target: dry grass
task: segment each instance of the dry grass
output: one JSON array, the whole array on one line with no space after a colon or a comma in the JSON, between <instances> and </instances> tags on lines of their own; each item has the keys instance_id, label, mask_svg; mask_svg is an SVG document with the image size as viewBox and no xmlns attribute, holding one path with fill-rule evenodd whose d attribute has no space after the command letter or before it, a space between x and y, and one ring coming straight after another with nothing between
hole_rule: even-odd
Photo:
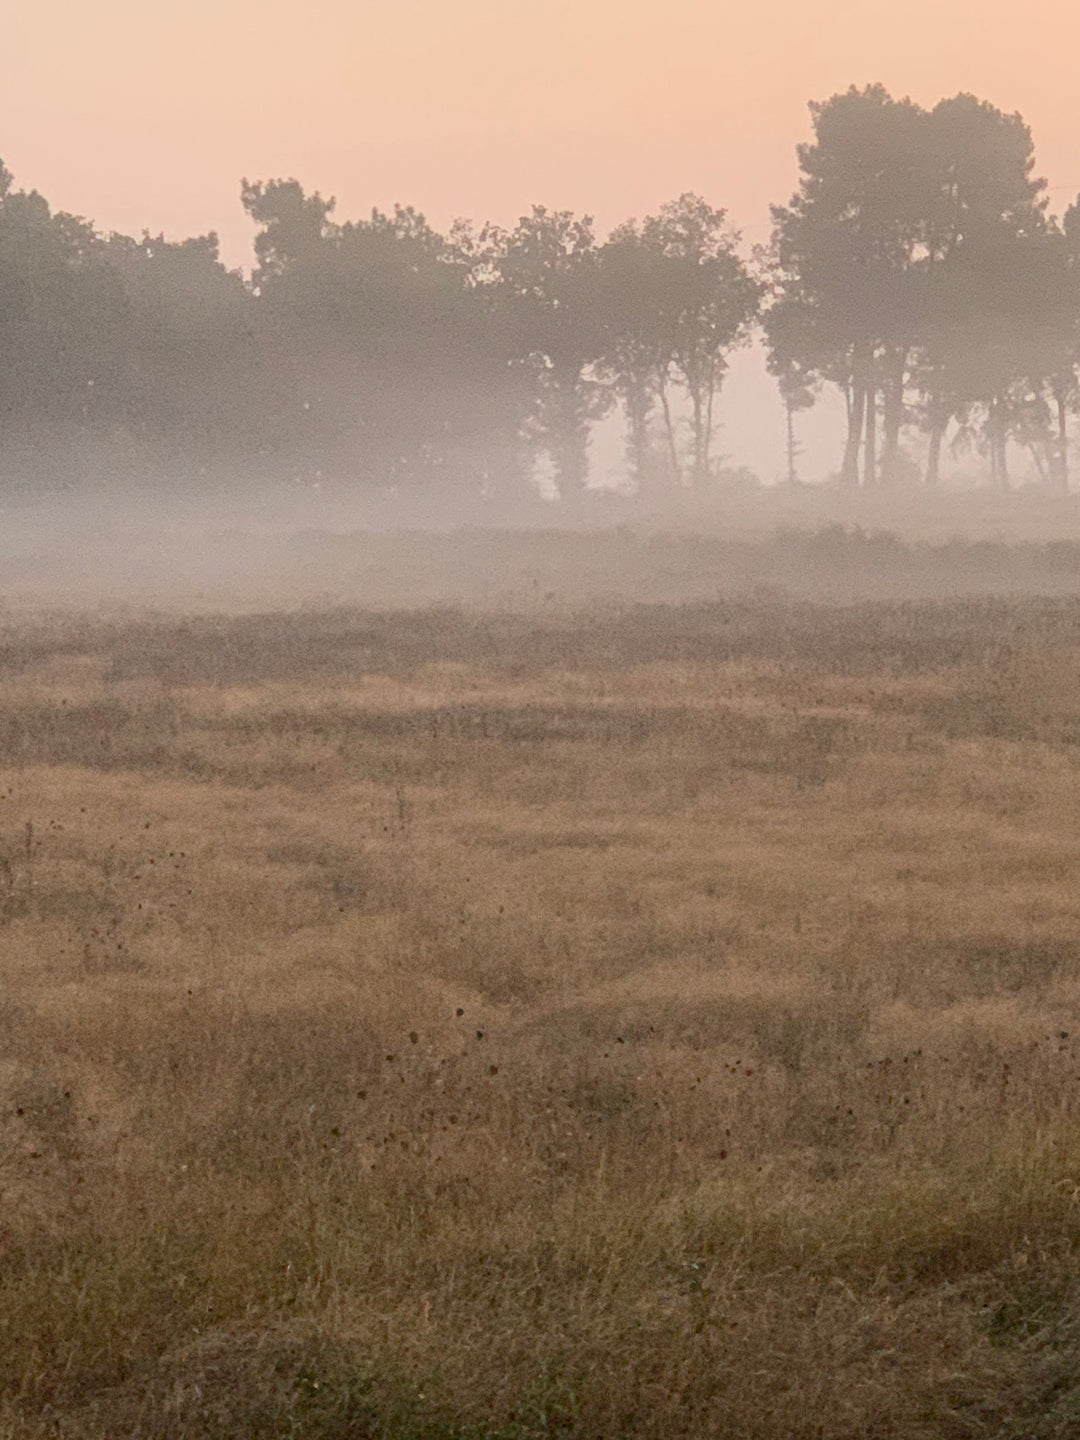
<instances>
[{"instance_id":1,"label":"dry grass","mask_svg":"<svg viewBox=\"0 0 1080 1440\"><path fill-rule=\"evenodd\" d=\"M15 1440L350 1440L354 1437L743 1437L747 1440L1076 1436L1080 1419L1080 603L1021 602L834 610L761 604L593 613L532 624L512 615L319 613L195 621L46 618L7 624L0 683L0 1435Z\"/></svg>"}]
</instances>

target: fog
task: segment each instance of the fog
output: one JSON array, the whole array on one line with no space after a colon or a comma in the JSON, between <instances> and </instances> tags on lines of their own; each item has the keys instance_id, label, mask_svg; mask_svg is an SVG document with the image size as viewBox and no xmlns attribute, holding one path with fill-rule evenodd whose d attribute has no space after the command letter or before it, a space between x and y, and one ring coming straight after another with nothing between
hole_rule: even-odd
<instances>
[{"instance_id":1,"label":"fog","mask_svg":"<svg viewBox=\"0 0 1080 1440\"><path fill-rule=\"evenodd\" d=\"M495 523L480 505L468 516L369 500L297 491L162 499L153 494L89 501L59 497L4 511L0 541L0 600L6 612L93 607L202 611L329 607L463 606L541 614L598 604L808 600L825 602L1022 593L1065 595L1080 591L1080 501L1031 489L1002 496L956 492L928 506L909 497L849 497L829 487L776 486L644 511L632 498L599 492L568 515L564 507L538 501Z\"/></svg>"},{"instance_id":2,"label":"fog","mask_svg":"<svg viewBox=\"0 0 1080 1440\"><path fill-rule=\"evenodd\" d=\"M0 165L0 480L4 596L10 603L84 598L203 603L324 600L400 603L709 597L762 586L833 596L1071 585L1064 560L959 558L953 541L1069 545L1077 539L1073 496L1080 367L1080 201L1054 209L1024 119L964 93L926 107L870 85L810 105L813 141L798 148L798 188L773 206L768 239L752 245L733 227L722 199L689 192L601 232L589 215L533 204L511 225L461 220L441 231L410 205L353 217L296 178L243 179L239 204L255 234L250 264L229 268L214 233L180 239L107 233L61 210Z\"/></svg>"}]
</instances>

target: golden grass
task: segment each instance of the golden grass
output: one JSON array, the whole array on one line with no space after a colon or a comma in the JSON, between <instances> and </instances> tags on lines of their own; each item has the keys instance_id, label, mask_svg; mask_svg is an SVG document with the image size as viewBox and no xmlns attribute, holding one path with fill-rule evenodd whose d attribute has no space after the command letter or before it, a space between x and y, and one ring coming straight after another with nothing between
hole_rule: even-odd
<instances>
[{"instance_id":1,"label":"golden grass","mask_svg":"<svg viewBox=\"0 0 1080 1440\"><path fill-rule=\"evenodd\" d=\"M944 608L705 607L568 616L535 627L514 616L316 614L205 621L75 619L10 622L0 694L0 1437L132 1437L647 1437L1066 1437L1080 1433L1080 663L1080 604L1020 602Z\"/></svg>"}]
</instances>

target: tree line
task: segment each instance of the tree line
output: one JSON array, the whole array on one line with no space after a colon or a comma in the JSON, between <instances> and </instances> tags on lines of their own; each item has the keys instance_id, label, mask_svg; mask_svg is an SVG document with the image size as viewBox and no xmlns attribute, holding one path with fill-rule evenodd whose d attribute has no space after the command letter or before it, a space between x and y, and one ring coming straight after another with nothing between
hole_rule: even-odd
<instances>
[{"instance_id":1,"label":"tree line","mask_svg":"<svg viewBox=\"0 0 1080 1440\"><path fill-rule=\"evenodd\" d=\"M71 475L122 470L311 479L489 495L522 492L544 461L565 500L586 489L591 428L616 406L625 418L627 474L641 491L704 486L716 477L716 407L732 352L760 333L788 415L789 476L796 477L796 418L829 385L844 394L848 429L837 477L847 487L938 483L945 443L982 453L992 484L1008 486L1010 446L1022 446L1048 486L1069 487L1069 421L1080 405L1080 200L1054 217L1024 120L964 94L926 109L872 85L812 105L813 139L798 147L799 187L787 204L772 207L772 240L747 256L724 211L689 193L599 238L590 218L536 206L511 229L458 222L444 235L411 207L339 221L333 202L291 180L243 181L240 201L257 228L251 276L224 266L215 234L180 241L107 234L20 188L0 165L0 462L10 485L70 482Z\"/></svg>"}]
</instances>

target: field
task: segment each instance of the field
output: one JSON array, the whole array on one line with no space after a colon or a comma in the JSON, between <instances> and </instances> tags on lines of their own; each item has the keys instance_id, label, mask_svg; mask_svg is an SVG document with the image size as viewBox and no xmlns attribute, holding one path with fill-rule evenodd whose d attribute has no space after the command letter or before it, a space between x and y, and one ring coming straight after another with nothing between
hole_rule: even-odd
<instances>
[{"instance_id":1,"label":"field","mask_svg":"<svg viewBox=\"0 0 1080 1440\"><path fill-rule=\"evenodd\" d=\"M761 596L740 601L537 611L315 609L227 617L81 613L0 616L0 1435L6 1440L503 1440L880 1440L1064 1440L1080 1430L1080 599L828 604Z\"/></svg>"}]
</instances>

